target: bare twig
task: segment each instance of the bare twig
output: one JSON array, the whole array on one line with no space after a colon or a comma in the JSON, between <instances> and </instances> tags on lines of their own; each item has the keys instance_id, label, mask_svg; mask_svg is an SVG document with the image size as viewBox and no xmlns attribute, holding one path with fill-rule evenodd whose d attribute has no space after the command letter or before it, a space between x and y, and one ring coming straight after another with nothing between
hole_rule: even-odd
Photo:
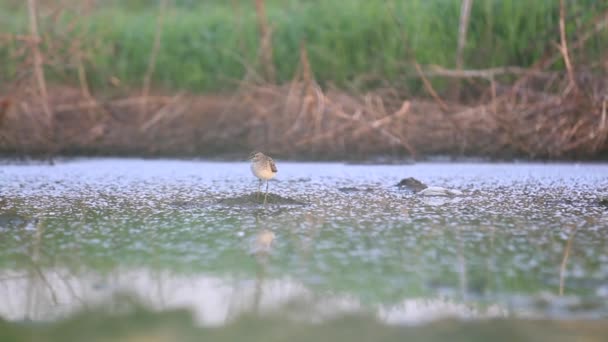
<instances>
[{"instance_id":1,"label":"bare twig","mask_svg":"<svg viewBox=\"0 0 608 342\"><path fill-rule=\"evenodd\" d=\"M422 80L425 88L440 106L442 110L446 111L448 108L447 104L446 104L436 92L424 74L420 66L416 61L414 64L417 72L419 76Z\"/></svg>"},{"instance_id":2,"label":"bare twig","mask_svg":"<svg viewBox=\"0 0 608 342\"><path fill-rule=\"evenodd\" d=\"M391 142L396 143L405 147L411 155L415 155L414 149L408 144L403 142L403 139L394 136L389 132L386 131L383 127L394 123L394 121L405 116L409 111L411 103L408 101L404 101L400 109L394 113L385 116L376 120L370 122L364 121L361 117L362 111L358 110L354 115L348 115L340 111L336 111L336 115L344 119L348 119L348 122L336 128L329 129L321 133L306 137L296 142L296 145L308 144L322 140L333 138L342 134L348 129L352 129L354 125L358 128L349 134L355 138L355 139L364 133L373 130L383 131L382 134L388 137Z\"/></svg>"},{"instance_id":3,"label":"bare twig","mask_svg":"<svg viewBox=\"0 0 608 342\"><path fill-rule=\"evenodd\" d=\"M563 296L564 292L564 288L566 275L566 269L573 241L576 234L577 229L573 228L568 239L566 246L564 250L562 261L560 265L559 284L559 296Z\"/></svg>"},{"instance_id":4,"label":"bare twig","mask_svg":"<svg viewBox=\"0 0 608 342\"><path fill-rule=\"evenodd\" d=\"M442 77L459 78L483 78L489 80L495 79L497 76L506 75L533 75L541 77L549 77L555 74L551 72L530 69L521 67L513 66L499 67L495 68L472 70L455 70L449 69L436 65L430 65L423 70L423 74L428 77L438 76Z\"/></svg>"},{"instance_id":5,"label":"bare twig","mask_svg":"<svg viewBox=\"0 0 608 342\"><path fill-rule=\"evenodd\" d=\"M411 105L410 101L404 101L404 102L401 108L393 114L387 115L374 121L370 122L365 125L358 128L351 134L355 137L359 136L367 131L380 128L389 124L389 123L393 123L393 120L400 118L404 116L409 112Z\"/></svg>"},{"instance_id":6,"label":"bare twig","mask_svg":"<svg viewBox=\"0 0 608 342\"><path fill-rule=\"evenodd\" d=\"M601 120L599 128L600 131L604 131L607 127L606 125L607 111L607 100L603 100L602 103Z\"/></svg>"},{"instance_id":7,"label":"bare twig","mask_svg":"<svg viewBox=\"0 0 608 342\"><path fill-rule=\"evenodd\" d=\"M560 17L559 22L560 40L560 44L559 49L563 57L564 61L567 71L570 84L574 89L575 92L578 92L578 87L574 75L573 67L571 61L568 49L566 33L565 24L565 0L560 0Z\"/></svg>"},{"instance_id":8,"label":"bare twig","mask_svg":"<svg viewBox=\"0 0 608 342\"><path fill-rule=\"evenodd\" d=\"M456 69L460 71L463 67L464 61L464 49L466 45L466 41L467 33L469 22L471 9L473 0L461 0L460 19L459 23L458 40L457 50L456 57ZM460 96L460 82L456 80L452 84L451 90L452 90L451 100L457 100Z\"/></svg>"},{"instance_id":9,"label":"bare twig","mask_svg":"<svg viewBox=\"0 0 608 342\"><path fill-rule=\"evenodd\" d=\"M414 154L414 150L408 144L398 137L392 133L381 127L384 120L376 121L370 123L355 116L348 115L338 110L334 110L329 112L333 114L333 115L353 122L359 125L366 126L371 129L374 130L382 136L386 138L390 143L397 145L403 146L409 153ZM395 114L403 114L407 113L407 110L403 111L399 111ZM409 109L408 105L405 109Z\"/></svg>"},{"instance_id":10,"label":"bare twig","mask_svg":"<svg viewBox=\"0 0 608 342\"><path fill-rule=\"evenodd\" d=\"M462 0L461 4L458 41L456 60L456 69L461 70L463 66L463 55L466 42L467 31L469 22L471 8L473 0Z\"/></svg>"},{"instance_id":11,"label":"bare twig","mask_svg":"<svg viewBox=\"0 0 608 342\"><path fill-rule=\"evenodd\" d=\"M34 64L34 72L38 88L41 98L42 105L46 118L46 127L52 134L53 126L53 115L49 105L47 88L46 83L43 66L43 59L39 48L40 38L38 27L37 8L37 4L36 0L28 0L29 24L31 38L32 36L31 47Z\"/></svg>"},{"instance_id":12,"label":"bare twig","mask_svg":"<svg viewBox=\"0 0 608 342\"><path fill-rule=\"evenodd\" d=\"M11 102L10 98L8 98L0 100L0 126L1 128L6 114L11 103Z\"/></svg>"},{"instance_id":13,"label":"bare twig","mask_svg":"<svg viewBox=\"0 0 608 342\"><path fill-rule=\"evenodd\" d=\"M56 105L53 109L57 112L66 112L87 110L92 109L99 105L109 105L118 107L141 106L145 102L149 104L153 103L163 105L171 100L174 97L168 96L148 96L145 98L140 96L138 97L129 97L121 99L109 101L99 101L95 102L87 101L69 103Z\"/></svg>"},{"instance_id":14,"label":"bare twig","mask_svg":"<svg viewBox=\"0 0 608 342\"><path fill-rule=\"evenodd\" d=\"M167 6L167 0L160 0L155 33L153 45L150 55L148 66L147 70L144 76L143 83L142 96L144 100L142 104L142 113L145 113L147 110L147 103L146 98L148 97L152 75L155 69L157 56L160 49L161 42L161 38L163 27L165 14Z\"/></svg>"},{"instance_id":15,"label":"bare twig","mask_svg":"<svg viewBox=\"0 0 608 342\"><path fill-rule=\"evenodd\" d=\"M84 64L83 59L80 53L77 52L78 76L79 81L81 90L82 93L84 98L90 101L94 101L93 97L91 94L87 79L86 70Z\"/></svg>"},{"instance_id":16,"label":"bare twig","mask_svg":"<svg viewBox=\"0 0 608 342\"><path fill-rule=\"evenodd\" d=\"M273 60L272 43L272 30L268 23L265 7L265 0L255 0L255 4L260 38L260 45L263 68L264 66L266 80L272 83L276 80Z\"/></svg>"},{"instance_id":17,"label":"bare twig","mask_svg":"<svg viewBox=\"0 0 608 342\"><path fill-rule=\"evenodd\" d=\"M596 131L593 135L597 137L593 150L596 151L599 149L605 144L608 139L608 135L607 114L607 104L608 100L602 100L602 105L600 117L600 122L599 126Z\"/></svg>"},{"instance_id":18,"label":"bare twig","mask_svg":"<svg viewBox=\"0 0 608 342\"><path fill-rule=\"evenodd\" d=\"M569 51L571 51L582 48L586 42L598 33L608 27L608 11L606 11L598 16L593 20L594 23L592 28L580 35L577 41L569 47ZM558 52L545 60L541 65L542 68L547 68L554 64L557 61L563 58L562 51L558 45Z\"/></svg>"},{"instance_id":19,"label":"bare twig","mask_svg":"<svg viewBox=\"0 0 608 342\"><path fill-rule=\"evenodd\" d=\"M176 94L167 104L162 107L156 112L154 116L147 121L140 127L140 131L145 132L149 130L152 127L158 124L162 120L173 112L174 113L181 111L172 110L175 104L181 102L183 98L183 94Z\"/></svg>"}]
</instances>

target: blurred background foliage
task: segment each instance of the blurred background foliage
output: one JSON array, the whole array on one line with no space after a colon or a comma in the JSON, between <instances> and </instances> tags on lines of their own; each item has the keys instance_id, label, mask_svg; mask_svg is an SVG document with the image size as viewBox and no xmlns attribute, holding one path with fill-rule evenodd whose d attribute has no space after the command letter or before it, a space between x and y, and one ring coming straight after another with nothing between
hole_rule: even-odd
<instances>
[{"instance_id":1,"label":"blurred background foliage","mask_svg":"<svg viewBox=\"0 0 608 342\"><path fill-rule=\"evenodd\" d=\"M266 0L265 5L269 25L272 31L272 53L277 82L282 83L292 79L299 64L299 46L304 41L314 76L321 85L333 84L339 87L363 90L385 85L396 86L416 92L421 89L420 81L413 76L411 62L454 67L458 35L461 0L393 0L379 1L357 0L328 1L316 0ZM254 1L244 0L219 1L171 0L163 15L164 25L152 83L155 87L165 89L182 89L200 92L234 89L248 72L259 72L260 37ZM127 85L140 85L147 68L157 25L158 1L135 0L70 1L40 1L41 34L69 41L80 41L90 82L97 88L106 86L111 76ZM464 69L478 69L509 65L529 67L558 41L559 0L519 1L473 0L464 55ZM608 7L607 2L594 0L568 0L568 32L574 37L592 17ZM19 0L1 0L0 23L5 33L26 34L28 27L26 2ZM5 62L0 67L3 78L14 76L19 68L19 59L9 58L19 53L20 44L16 41L1 44L0 56ZM594 60L603 56L608 39L608 33L604 32L590 39L585 45L584 58ZM47 66L52 78L66 82L75 80L75 67L68 62ZM560 69L564 64L560 61L553 67Z\"/></svg>"}]
</instances>

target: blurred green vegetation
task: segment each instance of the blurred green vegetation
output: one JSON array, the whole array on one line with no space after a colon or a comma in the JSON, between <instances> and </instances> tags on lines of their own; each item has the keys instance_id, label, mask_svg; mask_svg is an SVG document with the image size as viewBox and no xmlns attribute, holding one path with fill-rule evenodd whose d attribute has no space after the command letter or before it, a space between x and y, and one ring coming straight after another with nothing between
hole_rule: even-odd
<instances>
[{"instance_id":1,"label":"blurred green vegetation","mask_svg":"<svg viewBox=\"0 0 608 342\"><path fill-rule=\"evenodd\" d=\"M266 0L266 10L272 30L273 57L279 83L292 79L299 63L299 45L305 40L314 75L320 83L360 89L366 89L387 83L415 91L421 86L413 76L411 61L453 67L455 60L461 0L370 1L366 0L325 1L319 0ZM184 89L201 92L233 89L249 70L262 70L258 62L259 37L254 0L213 1L173 0L166 14L161 46L153 76L153 86L164 89ZM68 6L58 15L41 15L41 31L46 37L61 39L64 53L70 57L77 37L85 56L85 64L90 82L97 87L107 87L110 78L115 77L124 85L139 87L147 69L157 23L158 1L131 0L121 1L98 2L91 11L83 15ZM558 41L559 0L520 1L480 0L473 2L464 61L466 68L484 68L508 65L528 66L539 60L547 48L555 49L552 43ZM598 0L567 1L569 17L568 30L573 40L594 15L607 6ZM27 32L27 13L24 2L4 0L0 2L0 26L4 32L22 34ZM16 57L23 43L13 42L1 46L0 82L16 77L23 59ZM76 64L68 58L67 62L48 66L49 74L59 81L76 83ZM608 42L608 34L604 32L590 40L586 46L584 63L599 56Z\"/></svg>"}]
</instances>

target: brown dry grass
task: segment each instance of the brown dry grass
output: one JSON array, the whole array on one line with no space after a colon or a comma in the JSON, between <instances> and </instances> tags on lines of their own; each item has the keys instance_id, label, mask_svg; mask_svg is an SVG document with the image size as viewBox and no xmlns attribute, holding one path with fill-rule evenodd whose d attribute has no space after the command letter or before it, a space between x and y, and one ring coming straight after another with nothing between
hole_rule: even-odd
<instances>
[{"instance_id":1,"label":"brown dry grass","mask_svg":"<svg viewBox=\"0 0 608 342\"><path fill-rule=\"evenodd\" d=\"M387 87L363 93L355 93L329 87L322 89L315 81L303 41L298 70L290 84L276 85L272 80L270 30L264 20L260 21L261 35L267 42L259 53L267 74L265 80L250 81L255 77L246 77L234 94L197 95L182 93L166 95L150 91L149 75L153 72L154 56L162 43L156 38L143 89L118 98L105 98L91 94L82 62L78 63L79 88L47 84L40 64L49 60L67 60L80 54L78 41L53 42L69 47L67 56L57 54L42 56L37 48L41 41L33 24L31 36L22 38L26 43L24 51L24 72L0 93L0 153L21 155L28 154L63 154L164 155L181 156L234 154L245 155L252 149L259 149L281 157L350 158L379 154L417 157L431 155L549 158L605 158L608 154L608 125L606 117L608 94L608 66L591 69L576 65L571 59L571 52L584 46L585 42L608 25L608 13L599 15L588 32L579 35L580 40L567 43L563 20L565 15L562 1L559 42L554 50L529 69L510 67L485 70L448 70L437 67L424 67L411 60L416 75L421 79L429 98L410 98L403 90ZM433 87L429 77L442 77L467 81L473 97L466 105L457 98L447 102ZM553 64L562 60L566 68L563 72L550 71ZM163 16L159 16L159 32Z\"/></svg>"},{"instance_id":2,"label":"brown dry grass","mask_svg":"<svg viewBox=\"0 0 608 342\"><path fill-rule=\"evenodd\" d=\"M41 100L29 91L12 98L2 105L0 136L0 150L5 153L30 154L41 153L80 154L189 155L245 154L253 149L261 149L277 156L328 158L358 157L381 154L420 156L439 154L505 157L514 156L537 158L594 158L608 153L608 125L606 121L606 100L599 90L606 89L605 78L595 79L589 75L579 74L582 91L575 93L569 85L568 75L551 76L555 91L550 93L535 90L534 83L544 83L532 77L511 87L493 86L495 93L476 105L468 106L420 99L416 100L403 98L396 89L383 89L363 94L351 94L335 89L322 90L312 79L298 77L290 84L280 86L244 84L238 93L231 95L202 95L180 94L169 96L152 95L147 101L148 111L139 116L143 98L139 96L112 100L91 100L86 98L78 88L51 87L49 91L50 105L56 118L50 144Z\"/></svg>"}]
</instances>

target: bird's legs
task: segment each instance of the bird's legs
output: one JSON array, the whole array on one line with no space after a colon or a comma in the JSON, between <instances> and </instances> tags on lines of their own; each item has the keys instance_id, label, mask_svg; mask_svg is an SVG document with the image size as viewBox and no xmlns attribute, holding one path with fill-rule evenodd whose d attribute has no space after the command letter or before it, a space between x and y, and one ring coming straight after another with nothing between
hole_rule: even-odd
<instances>
[{"instance_id":1,"label":"bird's legs","mask_svg":"<svg viewBox=\"0 0 608 342\"><path fill-rule=\"evenodd\" d=\"M264 199L264 205L266 204L267 200L268 191L269 183L267 179L266 184L266 191Z\"/></svg>"},{"instance_id":2,"label":"bird's legs","mask_svg":"<svg viewBox=\"0 0 608 342\"><path fill-rule=\"evenodd\" d=\"M261 188L263 180L262 182L261 178L258 183L258 190L256 194L256 201L259 197L261 192Z\"/></svg>"}]
</instances>

